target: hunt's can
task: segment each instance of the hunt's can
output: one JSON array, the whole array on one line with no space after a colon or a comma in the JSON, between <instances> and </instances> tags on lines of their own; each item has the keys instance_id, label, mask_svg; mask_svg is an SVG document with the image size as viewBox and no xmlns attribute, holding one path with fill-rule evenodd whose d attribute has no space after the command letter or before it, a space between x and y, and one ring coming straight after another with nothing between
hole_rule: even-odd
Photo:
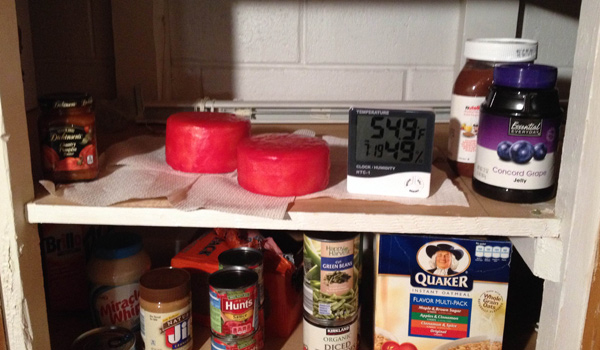
<instances>
[{"instance_id":1,"label":"hunt's can","mask_svg":"<svg viewBox=\"0 0 600 350\"><path fill-rule=\"evenodd\" d=\"M134 350L136 345L136 338L133 332L123 327L115 326L107 326L93 329L80 335L71 345L71 350Z\"/></svg>"},{"instance_id":2,"label":"hunt's can","mask_svg":"<svg viewBox=\"0 0 600 350\"><path fill-rule=\"evenodd\" d=\"M303 349L308 350L337 349L336 350L358 350L358 336L359 330L358 313L346 323L338 325L331 325L329 322L313 317L310 313L304 312L303 325Z\"/></svg>"},{"instance_id":3,"label":"hunt's can","mask_svg":"<svg viewBox=\"0 0 600 350\"><path fill-rule=\"evenodd\" d=\"M228 267L212 273L209 277L210 315L212 332L219 337L227 338L228 340L247 337L255 332L259 326L259 307L257 291L258 278L258 274L254 271L244 267Z\"/></svg>"},{"instance_id":4,"label":"hunt's can","mask_svg":"<svg viewBox=\"0 0 600 350\"><path fill-rule=\"evenodd\" d=\"M262 350L262 333L259 334L260 330L257 330L256 332L246 337L234 339L223 338L213 334L211 337L211 350Z\"/></svg>"},{"instance_id":5,"label":"hunt's can","mask_svg":"<svg viewBox=\"0 0 600 350\"><path fill-rule=\"evenodd\" d=\"M240 247L227 250L218 255L219 269L234 266L242 266L255 271L258 275L258 289L259 301L261 305L263 304L265 295L264 291L263 270L263 253L256 249L248 247Z\"/></svg>"},{"instance_id":6,"label":"hunt's can","mask_svg":"<svg viewBox=\"0 0 600 350\"><path fill-rule=\"evenodd\" d=\"M325 320L344 320L353 319L358 310L358 291L362 266L362 257L361 234L357 233L314 232L304 234L304 243L305 299L309 288L312 298L312 306L307 311L315 318ZM305 310L309 303L305 302Z\"/></svg>"}]
</instances>

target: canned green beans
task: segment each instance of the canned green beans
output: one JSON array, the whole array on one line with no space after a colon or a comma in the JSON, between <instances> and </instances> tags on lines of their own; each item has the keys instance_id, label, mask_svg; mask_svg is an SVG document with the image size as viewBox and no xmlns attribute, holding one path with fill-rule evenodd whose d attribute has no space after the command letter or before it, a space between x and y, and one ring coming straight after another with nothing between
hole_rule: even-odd
<instances>
[{"instance_id":1,"label":"canned green beans","mask_svg":"<svg viewBox=\"0 0 600 350\"><path fill-rule=\"evenodd\" d=\"M324 320L342 320L354 318L358 310L358 289L362 266L361 255L361 235L357 233L344 233L321 232L317 233L305 233L304 238L304 263L305 275L304 302L305 310L314 318ZM305 299L312 297L312 304Z\"/></svg>"},{"instance_id":2,"label":"canned green beans","mask_svg":"<svg viewBox=\"0 0 600 350\"><path fill-rule=\"evenodd\" d=\"M222 269L226 267L241 266L254 270L258 275L258 291L259 301L261 305L263 304L265 295L264 291L263 270L263 253L256 249L248 247L240 247L227 250L218 255L219 269Z\"/></svg>"},{"instance_id":3,"label":"canned green beans","mask_svg":"<svg viewBox=\"0 0 600 350\"><path fill-rule=\"evenodd\" d=\"M246 337L254 333L259 328L259 305L257 295L258 274L254 271L244 267L229 267L212 273L209 278L210 311L211 329L214 334L220 337L230 338L229 339Z\"/></svg>"}]
</instances>

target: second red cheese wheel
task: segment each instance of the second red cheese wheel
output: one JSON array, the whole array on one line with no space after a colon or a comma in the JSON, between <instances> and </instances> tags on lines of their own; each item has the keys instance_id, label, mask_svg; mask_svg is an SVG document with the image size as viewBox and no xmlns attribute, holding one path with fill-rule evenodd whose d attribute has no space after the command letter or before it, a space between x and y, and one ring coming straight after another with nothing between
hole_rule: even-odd
<instances>
[{"instance_id":1,"label":"second red cheese wheel","mask_svg":"<svg viewBox=\"0 0 600 350\"><path fill-rule=\"evenodd\" d=\"M165 149L166 161L173 169L185 172L196 173L225 173L234 171L237 166L237 146L240 141L250 136L250 121L232 114L208 112L180 112L172 115L167 119Z\"/></svg>"},{"instance_id":2,"label":"second red cheese wheel","mask_svg":"<svg viewBox=\"0 0 600 350\"><path fill-rule=\"evenodd\" d=\"M299 196L319 191L324 189L328 186L330 165L329 148L326 142L321 139L293 134L262 134L241 141L238 147L238 183L247 190L255 193L274 196Z\"/></svg>"}]
</instances>

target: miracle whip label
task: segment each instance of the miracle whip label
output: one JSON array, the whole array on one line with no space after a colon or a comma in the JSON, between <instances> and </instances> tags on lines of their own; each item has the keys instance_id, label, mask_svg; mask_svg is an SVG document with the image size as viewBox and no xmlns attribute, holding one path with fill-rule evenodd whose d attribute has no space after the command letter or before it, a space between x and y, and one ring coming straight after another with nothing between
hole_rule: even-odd
<instances>
[{"instance_id":1,"label":"miracle whip label","mask_svg":"<svg viewBox=\"0 0 600 350\"><path fill-rule=\"evenodd\" d=\"M164 313L153 313L141 309L141 332L144 342L146 350L170 350L174 349L187 350L192 348L192 331L191 304L183 308L174 312Z\"/></svg>"},{"instance_id":2,"label":"miracle whip label","mask_svg":"<svg viewBox=\"0 0 600 350\"><path fill-rule=\"evenodd\" d=\"M512 118L483 114L480 122L474 178L487 184L504 188L523 190L534 190L547 188L553 185L555 180L555 163L558 140L559 119L519 118Z\"/></svg>"},{"instance_id":3,"label":"miracle whip label","mask_svg":"<svg viewBox=\"0 0 600 350\"><path fill-rule=\"evenodd\" d=\"M258 314L257 291L256 284L241 290L219 290L210 285L210 306L211 328L214 333L220 336L228 336L241 337L251 335L258 327Z\"/></svg>"},{"instance_id":4,"label":"miracle whip label","mask_svg":"<svg viewBox=\"0 0 600 350\"><path fill-rule=\"evenodd\" d=\"M135 331L139 329L139 316L140 312L139 295L139 283L130 284L116 287L110 286L97 286L92 293L92 304L94 307L94 320L97 325L110 326L121 326Z\"/></svg>"}]
</instances>

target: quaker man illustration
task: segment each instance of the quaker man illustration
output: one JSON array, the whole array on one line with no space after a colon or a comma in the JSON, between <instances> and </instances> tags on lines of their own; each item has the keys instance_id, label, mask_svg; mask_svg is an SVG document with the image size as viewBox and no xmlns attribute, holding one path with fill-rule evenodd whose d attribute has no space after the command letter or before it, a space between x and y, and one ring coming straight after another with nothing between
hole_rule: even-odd
<instances>
[{"instance_id":1,"label":"quaker man illustration","mask_svg":"<svg viewBox=\"0 0 600 350\"><path fill-rule=\"evenodd\" d=\"M430 258L430 267L432 268L427 271L435 275L444 276L449 276L457 274L456 270L458 267L458 261L463 257L464 253L462 250L456 249L451 245L444 243L440 243L436 245L431 245L426 247L426 253Z\"/></svg>"}]
</instances>

